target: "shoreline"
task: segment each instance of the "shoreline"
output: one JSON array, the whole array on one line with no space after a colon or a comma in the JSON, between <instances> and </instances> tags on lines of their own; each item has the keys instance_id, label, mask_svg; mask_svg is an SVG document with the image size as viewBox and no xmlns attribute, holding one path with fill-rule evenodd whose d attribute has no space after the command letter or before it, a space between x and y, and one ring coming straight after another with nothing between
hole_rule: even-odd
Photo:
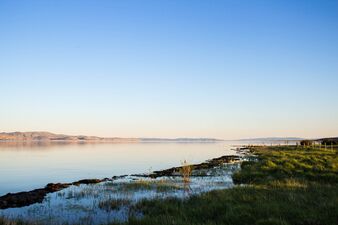
<instances>
[{"instance_id":1,"label":"shoreline","mask_svg":"<svg viewBox=\"0 0 338 225\"><path fill-rule=\"evenodd\" d=\"M126 175L114 176L110 178L96 179L82 179L74 182L68 183L51 183L47 184L44 188L40 188L29 191L20 192L14 193L9 193L0 197L0 209L17 208L28 206L37 203L42 203L47 194L57 192L69 187L73 185L78 186L82 184L96 184L107 181L113 181L125 177L129 176L138 177L146 177L154 179L160 177L170 177L183 176L179 174L179 172L183 166L178 166L158 171L154 171L149 174L136 174ZM247 147L241 147L236 149L237 155L227 155L211 159L201 163L188 165L195 169L193 170L208 169L224 164L238 163L242 161L248 149ZM193 176L203 176L201 175L190 175ZM243 154L244 156L240 155Z\"/></svg>"},{"instance_id":2,"label":"shoreline","mask_svg":"<svg viewBox=\"0 0 338 225\"><path fill-rule=\"evenodd\" d=\"M336 158L338 147L327 149L316 146L288 146L248 146L244 148L237 149L237 154L244 159L239 163L224 164L211 169L212 173L204 173L210 169L192 170L194 174L205 174L205 177L191 177L190 183L185 186L184 177L175 177L177 171L171 168L173 177L153 178L126 177L112 182L105 182L101 184L74 186L53 194L48 195L42 203L22 208L9 208L0 218L6 224L59 224L83 224L83 220L89 224L126 225L145 224L182 225L189 224L193 225L204 224L231 224L235 225L250 224L260 225L265 224L316 224L320 225L333 224L337 221L337 206L336 201L338 180L336 166L338 162ZM195 186L200 180L212 185L215 189L198 189L204 186ZM227 179L213 180L215 176L227 176ZM217 188L219 182L230 185ZM218 170L229 172L217 174ZM187 165L183 163L182 170Z\"/></svg>"}]
</instances>

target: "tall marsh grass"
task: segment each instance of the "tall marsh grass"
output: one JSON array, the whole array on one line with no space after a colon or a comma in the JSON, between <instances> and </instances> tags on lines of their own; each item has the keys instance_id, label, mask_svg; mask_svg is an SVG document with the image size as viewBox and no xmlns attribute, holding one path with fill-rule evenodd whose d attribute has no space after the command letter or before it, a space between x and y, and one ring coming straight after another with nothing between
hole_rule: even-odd
<instances>
[{"instance_id":1,"label":"tall marsh grass","mask_svg":"<svg viewBox=\"0 0 338 225\"><path fill-rule=\"evenodd\" d=\"M190 177L192 173L193 168L192 167L185 159L182 163L182 167L180 171L181 174L183 178L183 180L185 183L189 183L190 181Z\"/></svg>"},{"instance_id":2,"label":"tall marsh grass","mask_svg":"<svg viewBox=\"0 0 338 225\"><path fill-rule=\"evenodd\" d=\"M181 163L182 165L182 166L180 170L181 175L182 175L184 186L186 190L189 190L190 184L190 179L193 169L192 165L191 165L185 160Z\"/></svg>"}]
</instances>

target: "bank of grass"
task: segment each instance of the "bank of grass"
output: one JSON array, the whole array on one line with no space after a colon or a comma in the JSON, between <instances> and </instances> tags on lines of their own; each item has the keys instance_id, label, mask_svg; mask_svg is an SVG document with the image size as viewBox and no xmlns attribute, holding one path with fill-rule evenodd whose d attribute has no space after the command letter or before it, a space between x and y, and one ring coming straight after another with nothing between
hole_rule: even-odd
<instances>
[{"instance_id":1,"label":"bank of grass","mask_svg":"<svg viewBox=\"0 0 338 225\"><path fill-rule=\"evenodd\" d=\"M293 146L271 146L267 147L251 147L251 152L258 157L242 164L242 169L233 176L235 183L245 185L239 185L231 189L214 191L184 200L173 198L162 200L144 200L134 206L133 211L144 213L143 219L137 219L132 216L126 224L132 225L136 224L147 225L151 224L172 225L195 225L199 224L214 225L222 224L237 225L329 225L338 224L338 165L337 148L330 149L308 148Z\"/></svg>"},{"instance_id":2,"label":"bank of grass","mask_svg":"<svg viewBox=\"0 0 338 225\"><path fill-rule=\"evenodd\" d=\"M108 212L112 211L113 210L118 210L125 206L129 205L131 204L131 200L127 199L107 199L103 201L101 201L98 203L98 207Z\"/></svg>"},{"instance_id":3,"label":"bank of grass","mask_svg":"<svg viewBox=\"0 0 338 225\"><path fill-rule=\"evenodd\" d=\"M0 215L0 225L35 225L35 224L22 221L23 220L12 220L4 218L3 219Z\"/></svg>"},{"instance_id":4,"label":"bank of grass","mask_svg":"<svg viewBox=\"0 0 338 225\"><path fill-rule=\"evenodd\" d=\"M305 182L313 182L331 184L338 184L338 177L337 173L338 169L338 153L337 148L327 148L327 149L316 147L286 146L273 146L268 147L264 146L258 147L251 147L251 152L257 156L259 160L254 160L243 162L241 166L241 171L233 175L234 183L257 184L267 184L271 181L281 180L293 178Z\"/></svg>"},{"instance_id":5,"label":"bank of grass","mask_svg":"<svg viewBox=\"0 0 338 225\"><path fill-rule=\"evenodd\" d=\"M160 193L163 192L169 192L175 190L183 189L179 184L175 183L175 181L163 179L161 180L155 180L142 179L128 183L116 183L112 182L105 185L108 187L112 187L117 192L121 192L125 193L138 191L147 190L145 191L153 190Z\"/></svg>"}]
</instances>

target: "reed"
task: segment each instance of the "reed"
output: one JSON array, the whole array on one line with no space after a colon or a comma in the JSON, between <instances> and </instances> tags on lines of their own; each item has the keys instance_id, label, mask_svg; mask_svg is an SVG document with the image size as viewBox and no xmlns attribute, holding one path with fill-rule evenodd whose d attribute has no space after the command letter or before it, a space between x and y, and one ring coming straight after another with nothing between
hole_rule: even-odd
<instances>
[{"instance_id":1,"label":"reed","mask_svg":"<svg viewBox=\"0 0 338 225\"><path fill-rule=\"evenodd\" d=\"M191 165L185 160L182 163L181 162L182 166L180 170L181 175L182 175L184 187L185 190L189 190L190 188L190 177L192 173L193 168L192 165Z\"/></svg>"}]
</instances>

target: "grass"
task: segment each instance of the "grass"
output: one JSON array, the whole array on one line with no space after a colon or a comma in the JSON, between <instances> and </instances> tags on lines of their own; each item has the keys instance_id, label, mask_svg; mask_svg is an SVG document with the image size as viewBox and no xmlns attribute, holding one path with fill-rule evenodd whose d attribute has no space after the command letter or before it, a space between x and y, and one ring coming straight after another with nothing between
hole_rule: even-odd
<instances>
[{"instance_id":1,"label":"grass","mask_svg":"<svg viewBox=\"0 0 338 225\"><path fill-rule=\"evenodd\" d=\"M132 215L126 224L132 225L136 224L147 225L151 224L172 225L197 225L201 224L214 225L222 224L237 225L325 225L338 224L338 189L337 185L338 177L338 165L337 148L329 149L322 149L309 147L305 148L294 146L271 146L269 147L252 147L250 151L258 157L243 163L241 171L234 174L234 181L238 184L244 184L231 189L214 191L182 200L177 198L148 200L144 200L136 204L133 208L133 212L142 212L144 216L140 219L136 219Z\"/></svg>"},{"instance_id":2,"label":"grass","mask_svg":"<svg viewBox=\"0 0 338 225\"><path fill-rule=\"evenodd\" d=\"M168 180L164 179L158 180L151 180L142 179L127 183L117 183L111 182L113 183L107 183L106 186L111 187L113 191L125 193L138 191L147 190L154 190L159 193L164 192L174 191L175 190L181 189L183 188L173 181Z\"/></svg>"},{"instance_id":3,"label":"grass","mask_svg":"<svg viewBox=\"0 0 338 225\"><path fill-rule=\"evenodd\" d=\"M248 187L239 187L222 191L215 191L204 194L200 196L195 196L187 200L173 199L162 200L144 201L137 204L136 209L142 211L145 215L142 220L131 219L128 224L161 224L176 224L227 224L232 225L239 224L243 225L262 224L336 224L337 219L337 206L335 201L329 201L329 198L337 194L335 190L329 186L314 186L303 188L287 188L283 186L267 187L260 187L250 186Z\"/></svg>"},{"instance_id":4,"label":"grass","mask_svg":"<svg viewBox=\"0 0 338 225\"><path fill-rule=\"evenodd\" d=\"M23 220L14 220L3 218L0 216L0 225L35 225L35 224L22 221Z\"/></svg>"},{"instance_id":5,"label":"grass","mask_svg":"<svg viewBox=\"0 0 338 225\"><path fill-rule=\"evenodd\" d=\"M71 189L66 191L68 192L61 192L57 194L59 198L73 199L79 200L91 196L97 198L99 197L100 193L100 192L104 191L97 185L90 184L81 189Z\"/></svg>"},{"instance_id":6,"label":"grass","mask_svg":"<svg viewBox=\"0 0 338 225\"><path fill-rule=\"evenodd\" d=\"M182 166L180 170L180 172L182 176L184 185L184 189L187 190L189 190L190 178L190 177L192 173L193 167L190 165L189 164L185 159L181 164L182 164Z\"/></svg>"},{"instance_id":7,"label":"grass","mask_svg":"<svg viewBox=\"0 0 338 225\"><path fill-rule=\"evenodd\" d=\"M114 210L118 210L124 206L127 206L131 204L131 200L127 199L106 199L106 200L99 202L98 205L99 208L104 210L108 212Z\"/></svg>"},{"instance_id":8,"label":"grass","mask_svg":"<svg viewBox=\"0 0 338 225\"><path fill-rule=\"evenodd\" d=\"M338 184L338 177L337 173L338 169L338 153L337 148L332 149L308 148L293 146L277 146L269 147L252 147L251 150L254 154L258 156L258 160L247 161L242 163L240 171L234 174L233 178L235 183L258 184L266 184L274 180L280 180L292 178L302 180L308 182L316 182L332 184Z\"/></svg>"}]
</instances>

